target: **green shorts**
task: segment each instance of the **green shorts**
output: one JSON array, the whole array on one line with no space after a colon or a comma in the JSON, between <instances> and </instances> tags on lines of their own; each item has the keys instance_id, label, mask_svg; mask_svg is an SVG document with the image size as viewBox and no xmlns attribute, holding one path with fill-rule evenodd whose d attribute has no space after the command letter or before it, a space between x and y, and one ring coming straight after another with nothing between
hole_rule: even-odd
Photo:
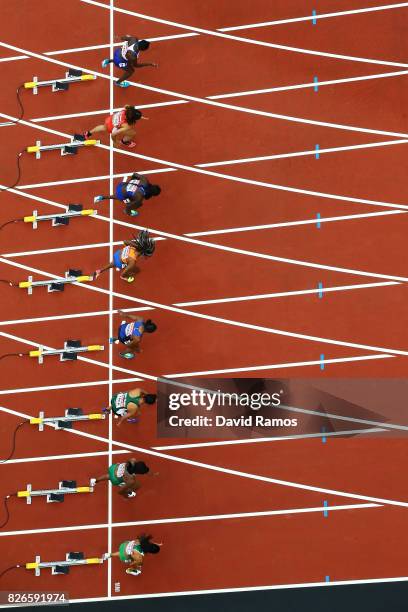
<instances>
[{"instance_id":1,"label":"green shorts","mask_svg":"<svg viewBox=\"0 0 408 612\"><path fill-rule=\"evenodd\" d=\"M128 541L127 541L120 544L119 549L119 558L121 561L126 563L130 561L130 557L129 556L126 552L126 547L128 543Z\"/></svg>"},{"instance_id":2,"label":"green shorts","mask_svg":"<svg viewBox=\"0 0 408 612\"><path fill-rule=\"evenodd\" d=\"M125 483L123 478L118 478L115 474L116 464L114 464L109 467L108 473L109 471L109 479L113 486L118 486Z\"/></svg>"}]
</instances>

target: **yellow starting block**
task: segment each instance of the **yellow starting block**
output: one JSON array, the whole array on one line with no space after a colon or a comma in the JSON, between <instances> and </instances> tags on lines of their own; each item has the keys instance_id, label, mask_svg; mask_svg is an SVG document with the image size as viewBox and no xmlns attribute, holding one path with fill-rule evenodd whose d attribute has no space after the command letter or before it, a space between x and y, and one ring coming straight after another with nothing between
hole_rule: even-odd
<instances>
[{"instance_id":1,"label":"yellow starting block","mask_svg":"<svg viewBox=\"0 0 408 612\"><path fill-rule=\"evenodd\" d=\"M82 204L69 204L66 208L65 212L47 215L38 215L38 211L33 211L32 215L26 216L23 219L24 223L32 223L33 229L37 229L39 221L51 221L53 227L64 225L66 227L69 223L71 218L87 216L95 216L98 211L94 209L83 209Z\"/></svg>"},{"instance_id":2,"label":"yellow starting block","mask_svg":"<svg viewBox=\"0 0 408 612\"><path fill-rule=\"evenodd\" d=\"M72 494L93 493L94 489L91 485L78 487L76 481L70 480L64 480L59 482L58 487L59 488L39 490L33 490L31 484L28 484L26 490L17 491L17 497L26 499L27 504L32 504L32 497L38 497L45 496L47 503L62 503L66 494Z\"/></svg>"},{"instance_id":3,"label":"yellow starting block","mask_svg":"<svg viewBox=\"0 0 408 612\"><path fill-rule=\"evenodd\" d=\"M69 155L74 155L78 153L78 149L82 147L88 147L101 144L99 140L91 139L86 140L82 135L77 134L72 137L70 142L66 143L49 145L41 145L41 141L36 141L35 145L26 147L25 151L28 153L35 153L36 159L40 159L42 151L47 151L60 150L62 156Z\"/></svg>"},{"instance_id":4,"label":"yellow starting block","mask_svg":"<svg viewBox=\"0 0 408 612\"><path fill-rule=\"evenodd\" d=\"M103 556L101 558L95 557L89 558L85 558L84 553L80 552L71 552L66 554L66 557L64 561L60 561L42 562L40 556L36 556L35 561L24 564L25 569L30 570L34 570L36 576L40 576L41 569L50 568L52 575L61 574L68 574L71 566L73 566L103 564L107 557Z\"/></svg>"},{"instance_id":5,"label":"yellow starting block","mask_svg":"<svg viewBox=\"0 0 408 612\"><path fill-rule=\"evenodd\" d=\"M53 425L55 429L71 429L73 423L80 421L86 421L103 420L107 417L105 413L96 413L84 414L81 408L67 408L65 412L64 416L50 417L45 417L45 414L42 410L39 414L39 417L34 417L30 418L30 424L39 426L39 431L44 431L44 427L47 423Z\"/></svg>"},{"instance_id":6,"label":"yellow starting block","mask_svg":"<svg viewBox=\"0 0 408 612\"><path fill-rule=\"evenodd\" d=\"M96 80L96 75L82 72L81 70L69 69L69 71L65 73L65 78L40 81L39 82L38 77L34 76L32 80L24 83L24 89L32 90L34 95L38 95L38 88L42 87L51 86L53 92L68 90L71 83L87 81Z\"/></svg>"},{"instance_id":7,"label":"yellow starting block","mask_svg":"<svg viewBox=\"0 0 408 612\"><path fill-rule=\"evenodd\" d=\"M58 355L60 356L60 361L70 361L77 360L78 354L99 351L104 351L104 345L96 345L82 346L80 340L67 340L64 344L64 348L60 349L46 349L40 345L38 349L29 352L29 357L38 358L39 363L42 364L45 356Z\"/></svg>"},{"instance_id":8,"label":"yellow starting block","mask_svg":"<svg viewBox=\"0 0 408 612\"><path fill-rule=\"evenodd\" d=\"M18 284L18 288L27 289L29 295L32 295L34 287L47 287L47 292L60 292L64 291L65 285L70 284L92 282L95 278L90 275L83 275L81 270L71 269L65 273L65 278L49 279L45 280L33 281L33 277L29 276L27 281L20 281Z\"/></svg>"}]
</instances>

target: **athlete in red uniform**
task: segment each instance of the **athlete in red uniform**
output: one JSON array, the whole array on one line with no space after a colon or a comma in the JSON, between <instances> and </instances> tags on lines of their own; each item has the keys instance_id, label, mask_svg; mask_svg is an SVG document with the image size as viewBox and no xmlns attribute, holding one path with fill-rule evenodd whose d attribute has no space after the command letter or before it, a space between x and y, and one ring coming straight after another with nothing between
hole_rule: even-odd
<instances>
[{"instance_id":1,"label":"athlete in red uniform","mask_svg":"<svg viewBox=\"0 0 408 612\"><path fill-rule=\"evenodd\" d=\"M85 138L90 138L99 133L106 132L110 134L115 145L122 144L132 149L137 144L131 139L136 135L136 131L134 127L135 123L142 118L146 119L139 110L137 110L134 106L126 105L124 109L114 113L106 118L104 124L99 125L92 129L85 132L84 133Z\"/></svg>"}]
</instances>

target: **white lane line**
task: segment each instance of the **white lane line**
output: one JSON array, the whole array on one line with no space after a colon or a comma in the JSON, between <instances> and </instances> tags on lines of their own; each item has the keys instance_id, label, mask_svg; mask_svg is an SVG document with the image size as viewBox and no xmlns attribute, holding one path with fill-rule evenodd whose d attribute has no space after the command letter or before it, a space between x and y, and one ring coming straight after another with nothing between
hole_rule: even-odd
<instances>
[{"instance_id":1,"label":"white lane line","mask_svg":"<svg viewBox=\"0 0 408 612\"><path fill-rule=\"evenodd\" d=\"M246 226L214 230L207 230L203 232L192 232L184 235L189 237L193 237L217 235L253 231L274 229L286 227L292 227L306 225L315 225L317 221L316 216L315 218L302 220L285 222L252 226ZM402 210L391 210L372 213L367 213L318 218L319 223L333 222L385 216L399 214L406 214L406 211Z\"/></svg>"},{"instance_id":2,"label":"white lane line","mask_svg":"<svg viewBox=\"0 0 408 612\"><path fill-rule=\"evenodd\" d=\"M0 390L0 395L12 395L16 394L37 392L41 393L45 391L87 387L100 386L109 384L109 379L104 380L94 381L83 383L84 382L79 382L67 384L53 385L8 389ZM127 383L142 382L144 379L133 377L127 378L115 379L115 384Z\"/></svg>"},{"instance_id":3,"label":"white lane line","mask_svg":"<svg viewBox=\"0 0 408 612\"><path fill-rule=\"evenodd\" d=\"M267 370L292 368L314 366L318 366L323 363L325 364L347 363L351 362L364 361L394 357L394 355L388 354L380 354L378 355L367 355L359 357L348 357L332 359L326 359L298 362L293 362L274 364L222 369L179 373L172 373L164 375L168 378L176 379L191 376L203 376L219 374L225 374L249 372L258 372Z\"/></svg>"},{"instance_id":4,"label":"white lane line","mask_svg":"<svg viewBox=\"0 0 408 612\"><path fill-rule=\"evenodd\" d=\"M307 295L316 295L320 293L321 288L313 289L254 295L238 296L230 298L223 298L204 300L175 303L171 306L198 306L223 303L231 303L243 301L254 301L258 300ZM28 323L33 323L57 321L100 316L109 315L109 311L98 311L78 313L63 314L52 316L28 318L4 321L0 321L0 327ZM400 283L392 282L386 282L382 283L378 283L360 284L344 286L337 286L324 288L324 292L332 292L384 287L400 285ZM151 311L156 309L149 307L141 307L139 308L123 308L122 311L131 313ZM113 310L114 315L117 311Z\"/></svg>"},{"instance_id":5,"label":"white lane line","mask_svg":"<svg viewBox=\"0 0 408 612\"><path fill-rule=\"evenodd\" d=\"M315 82L291 85L253 90L249 90L232 93L206 96L206 99L213 100L225 99L279 92L311 88L316 86ZM396 72L382 73L371 75L323 81L319 81L319 87L338 84L352 83L354 82L401 76L408 74L408 71L394 71ZM33 122L44 122L62 119L96 115L109 113L109 109L104 110L100 110L85 112L35 118L29 119ZM139 109L162 107L171 106L190 103L186 100L177 100L175 101L163 102L150 104L138 105ZM3 125L15 125L11 122L8 122Z\"/></svg>"},{"instance_id":6,"label":"white lane line","mask_svg":"<svg viewBox=\"0 0 408 612\"><path fill-rule=\"evenodd\" d=\"M107 537L107 550L112 551L112 544L113 502L113 488L112 483L108 480L108 503L107 514L108 526ZM110 269L108 273L109 277L108 314L108 328L109 338L113 337L113 297L112 293L113 289L113 269ZM113 261L113 236L114 226L113 222L114 210L114 202L109 199L109 261ZM109 22L110 42L110 57L112 58L114 54L114 0L110 0ZM113 346L109 341L109 368L108 403L113 395ZM110 137L109 142L109 193L113 194L113 178L114 156L112 139ZM109 115L113 114L114 110L114 92L113 77L114 73L112 62L109 66L109 73L111 78L109 82ZM108 416L109 422L108 428L109 443L108 447L109 455L109 465L113 464L113 447L112 443L113 435L113 422L112 411L110 411ZM107 585L107 593L108 597L112 597L112 559L108 558Z\"/></svg>"},{"instance_id":7,"label":"white lane line","mask_svg":"<svg viewBox=\"0 0 408 612\"><path fill-rule=\"evenodd\" d=\"M297 290L293 291L264 294L259 294L213 299L173 303L172 306L177 306L181 307L188 306L199 306L216 304L253 301L278 298L321 294L322 288L313 288L315 289ZM63 314L52 316L28 318L4 321L0 321L0 327L5 326L39 322L46 322L110 315L109 310L104 311L98 311L78 313ZM402 283L390 282L384 282L380 283L375 283L348 285L328 287L324 287L324 293L336 292L374 288L386 287L399 285ZM148 307L141 307L139 308L122 308L124 312L143 312L155 310L154 308ZM114 315L117 311L113 310Z\"/></svg>"},{"instance_id":8,"label":"white lane line","mask_svg":"<svg viewBox=\"0 0 408 612\"><path fill-rule=\"evenodd\" d=\"M94 457L109 457L109 451L100 451L98 452L77 453L60 455L55 455L36 457L27 457L7 460L7 465L14 464L39 462L52 461L83 458ZM115 450L112 454L127 454L129 451L121 450Z\"/></svg>"},{"instance_id":9,"label":"white lane line","mask_svg":"<svg viewBox=\"0 0 408 612\"><path fill-rule=\"evenodd\" d=\"M284 45L280 45L263 41L223 33L217 30L210 30L166 20L141 13L115 7L114 10L120 13L163 24L172 26L198 33L253 45L311 55L364 63L402 67L407 68L408 64L403 63L380 60L344 55L312 50ZM96 6L105 9L109 9L109 5L93 0L81 0L82 2Z\"/></svg>"},{"instance_id":10,"label":"white lane line","mask_svg":"<svg viewBox=\"0 0 408 612\"><path fill-rule=\"evenodd\" d=\"M217 28L216 31L221 32L227 32L268 27L272 26L305 21L310 21L316 19L322 19L376 11L402 8L408 6L407 2L398 4L384 5L375 7L330 13L312 15L286 19L233 26L222 28ZM62 54L67 54L95 50L110 49L110 44L104 44L102 45L95 45L57 50L44 52L44 55L51 56ZM156 37L145 37L151 42L157 42L169 40L186 38L199 36L200 34L191 32L180 34ZM20 55L0 59L0 62L14 61L16 60L29 59L28 55ZM114 47L120 46L122 43L115 43Z\"/></svg>"},{"instance_id":11,"label":"white lane line","mask_svg":"<svg viewBox=\"0 0 408 612\"><path fill-rule=\"evenodd\" d=\"M402 205L397 204L347 196L342 196L321 192L285 186L229 175L207 170L193 166L193 167L148 156L119 149L116 149L116 153L129 156L136 159L141 159L183 170L190 172L202 174L227 180L272 189L305 195L309 195L321 198L325 198L356 203L360 203L391 208L396 208L400 209ZM22 120L20 123L48 133L54 134L68 138L70 138L70 135ZM0 112L0 116L15 120L15 118ZM109 146L100 144L98 147L109 151ZM14 193L24 193L21 191L10 189L8 190Z\"/></svg>"},{"instance_id":12,"label":"white lane line","mask_svg":"<svg viewBox=\"0 0 408 612\"><path fill-rule=\"evenodd\" d=\"M139 83L130 82L131 86L159 93L173 97L199 103L251 114L266 117L280 119L293 122L345 130L376 134L380 133L384 134L384 132L353 126L318 121L278 114L219 102L205 98L201 98L169 90L165 90ZM0 41L0 46L24 52L28 55L53 63L67 67L84 70L85 68L50 58L43 55L19 48L9 44ZM110 79L111 77L102 73L86 69L89 73L97 75L101 78ZM12 120L11 116L1 115ZM133 154L129 151L123 151L123 153L128 153ZM19 124L25 124L21 120ZM408 67L407 63L404 67Z\"/></svg>"},{"instance_id":13,"label":"white lane line","mask_svg":"<svg viewBox=\"0 0 408 612\"><path fill-rule=\"evenodd\" d=\"M354 435L378 433L386 432L387 430L383 428L368 428L366 429L345 430L332 432L320 432L316 433L264 438L257 438L230 440L225 440L214 442L208 442L185 444L181 444L162 446L152 446L153 450L173 450L210 447L223 446L232 446L244 444L266 443L273 442L322 438L323 437L330 437Z\"/></svg>"},{"instance_id":14,"label":"white lane line","mask_svg":"<svg viewBox=\"0 0 408 612\"><path fill-rule=\"evenodd\" d=\"M354 504L344 505L311 507L264 511L212 515L194 516L172 518L154 519L139 521L120 522L101 524L96 524L68 526L62 526L50 528L20 530L12 531L0 531L0 537L6 537L24 535L45 534L55 532L61 532L84 531L113 528L133 527L147 525L158 525L201 522L223 520L228 520L293 515L302 514L330 512L377 508L384 506L381 504L367 503L365 504Z\"/></svg>"},{"instance_id":15,"label":"white lane line","mask_svg":"<svg viewBox=\"0 0 408 612\"><path fill-rule=\"evenodd\" d=\"M408 2L396 3L364 8L327 13L291 18L277 20L260 23L256 23L249 25L234 26L229 28L222 29L222 31L231 31L246 29L265 27L285 24L311 21L317 19L325 19L337 17L381 11L408 7Z\"/></svg>"},{"instance_id":16,"label":"white lane line","mask_svg":"<svg viewBox=\"0 0 408 612\"><path fill-rule=\"evenodd\" d=\"M380 498L332 489L299 483L241 471L189 459L172 454L168 454L132 444L125 443L120 441L113 440L113 444L119 448L142 453L151 456L208 470L236 477L273 484L295 489L337 496L371 503L408 508L408 502L391 499ZM77 429L68 429L67 432L79 436L109 444L110 439ZM23 418L30 418L30 415L19 412L17 415ZM0 407L0 411L7 413L11 412L7 409ZM15 414L14 410L11 414Z\"/></svg>"},{"instance_id":17,"label":"white lane line","mask_svg":"<svg viewBox=\"0 0 408 612\"><path fill-rule=\"evenodd\" d=\"M307 225L316 225L317 218L310 219L254 226L247 226L200 232L194 232L181 235L190 238L203 236L220 235L225 234L274 229L300 226ZM323 218L319 216L318 223L343 221L392 215L399 214L406 214L406 210L393 210L373 213L367 213ZM3 253L2 257L17 257L38 254L44 254L56 252L60 252L60 249L52 248L50 249L43 249L31 251L21 251L9 253ZM109 246L112 243L94 243L92 244L69 246L65 246L64 250L69 251L84 250ZM160 241L167 240L168 238L158 236L155 240ZM105 220L105 217L98 215L93 216L98 219ZM114 241L112 245L121 245L122 241ZM117 219L112 222L117 225L122 224ZM130 223L125 226L134 229L134 225Z\"/></svg>"},{"instance_id":18,"label":"white lane line","mask_svg":"<svg viewBox=\"0 0 408 612\"><path fill-rule=\"evenodd\" d=\"M397 349L381 347L326 338L268 327L256 325L250 323L228 319L185 309L131 296L127 296L116 292L112 292L113 296L136 302L168 311L193 317L250 330L263 332L276 335L331 345L339 346L356 349L372 351L380 353L385 353L389 356L408 356L408 351ZM58 278L51 274L31 267L16 263L0 257L0 262L23 269L42 274L47 277ZM109 294L105 289L86 284L79 284L75 286L102 293ZM115 370L149 378L154 380L155 377L115 366ZM108 365L99 361L94 363L105 367ZM93 360L80 357L80 359L93 363ZM4 332L0 332L0 335L12 337ZM169 374L167 376L176 377Z\"/></svg>"},{"instance_id":19,"label":"white lane line","mask_svg":"<svg viewBox=\"0 0 408 612\"><path fill-rule=\"evenodd\" d=\"M299 157L306 156L316 156L316 149L308 150L287 153L238 159L228 160L221 162L214 162L199 164L196 166L203 168L214 167L228 165L244 164L256 162ZM328 153L341 152L364 149L382 147L400 144L408 144L408 139L401 139L399 140L385 141L355 145L351 145L339 147L331 147L319 149L319 154Z\"/></svg>"}]
</instances>

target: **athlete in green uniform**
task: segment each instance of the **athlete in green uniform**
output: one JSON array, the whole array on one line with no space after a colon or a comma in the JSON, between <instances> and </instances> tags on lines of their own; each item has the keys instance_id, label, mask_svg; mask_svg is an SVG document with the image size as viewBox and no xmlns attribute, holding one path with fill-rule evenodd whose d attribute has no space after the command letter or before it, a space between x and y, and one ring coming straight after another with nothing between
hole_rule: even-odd
<instances>
[{"instance_id":1,"label":"athlete in green uniform","mask_svg":"<svg viewBox=\"0 0 408 612\"><path fill-rule=\"evenodd\" d=\"M107 473L97 478L90 478L91 487L100 482L109 480L113 486L119 487L119 494L125 497L131 498L136 496L136 490L140 488L140 484L136 479L136 474L147 474L149 471L149 467L143 462L132 458L128 462L113 464L109 466Z\"/></svg>"},{"instance_id":2,"label":"athlete in green uniform","mask_svg":"<svg viewBox=\"0 0 408 612\"><path fill-rule=\"evenodd\" d=\"M125 572L129 574L136 575L141 574L145 553L158 554L163 543L155 543L151 541L153 536L151 535L142 534L134 540L122 542L119 547L118 552L105 554L104 559L111 557L119 557L120 561L129 565Z\"/></svg>"},{"instance_id":3,"label":"athlete in green uniform","mask_svg":"<svg viewBox=\"0 0 408 612\"><path fill-rule=\"evenodd\" d=\"M138 388L125 392L120 392L111 397L110 407L107 409L112 411L116 417L120 417L117 425L120 426L125 420L131 420L140 415L141 411L140 409L143 404L152 405L156 402L157 397L155 394L151 394L139 388Z\"/></svg>"}]
</instances>

